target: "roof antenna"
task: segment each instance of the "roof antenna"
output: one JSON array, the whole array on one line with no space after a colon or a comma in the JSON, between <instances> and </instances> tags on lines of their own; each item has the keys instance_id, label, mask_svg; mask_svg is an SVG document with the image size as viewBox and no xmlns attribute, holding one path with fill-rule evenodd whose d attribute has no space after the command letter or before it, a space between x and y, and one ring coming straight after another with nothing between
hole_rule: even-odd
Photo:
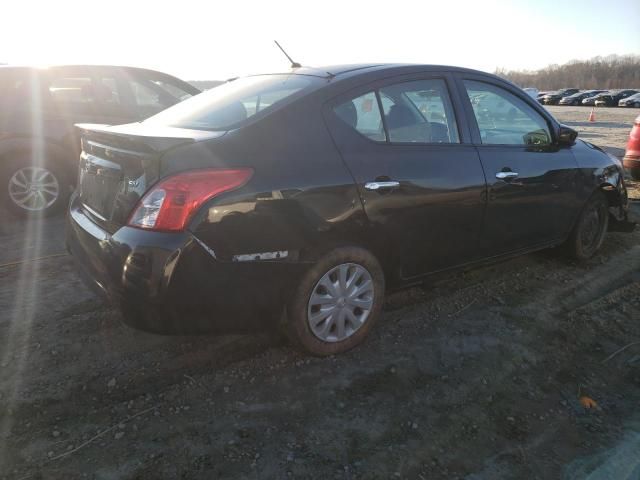
<instances>
[{"instance_id":1,"label":"roof antenna","mask_svg":"<svg viewBox=\"0 0 640 480\"><path fill-rule=\"evenodd\" d=\"M283 48L278 42L279 41L274 40L275 43L278 47L291 63L291 68L301 68L301 64L298 63L292 60L292 59L286 52Z\"/></svg>"}]
</instances>

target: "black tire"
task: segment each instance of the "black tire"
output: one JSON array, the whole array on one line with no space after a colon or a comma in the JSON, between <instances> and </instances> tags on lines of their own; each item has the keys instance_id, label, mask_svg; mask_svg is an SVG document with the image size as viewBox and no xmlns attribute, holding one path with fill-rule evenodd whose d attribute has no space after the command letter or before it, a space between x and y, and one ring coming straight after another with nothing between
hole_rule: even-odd
<instances>
[{"instance_id":1,"label":"black tire","mask_svg":"<svg viewBox=\"0 0 640 480\"><path fill-rule=\"evenodd\" d=\"M3 165L0 171L0 180L2 184L2 202L6 209L18 216L26 217L37 216L50 216L62 210L69 198L70 184L67 174L57 161L48 161L41 165L37 166L31 164L30 156L12 158ZM35 168L43 176L48 184L50 179L55 186L50 190L42 193L42 200L36 204L20 204L20 191L17 191L16 180L25 179L19 173L33 172ZM57 189L57 196L47 193Z\"/></svg>"},{"instance_id":2,"label":"black tire","mask_svg":"<svg viewBox=\"0 0 640 480\"><path fill-rule=\"evenodd\" d=\"M635 168L631 169L628 169L630 175L632 179L637 180L635 181L640 181L640 168Z\"/></svg>"},{"instance_id":3,"label":"black tire","mask_svg":"<svg viewBox=\"0 0 640 480\"><path fill-rule=\"evenodd\" d=\"M325 255L311 268L304 274L302 279L295 289L287 303L284 326L286 334L295 345L309 353L316 356L327 356L345 352L361 344L375 324L380 314L384 299L385 282L383 270L374 256L366 250L358 247L341 247L333 250ZM311 295L320 287L320 282L324 276L337 267L346 264L362 267L370 275L373 293L372 304L363 323L344 339L331 341L323 340L312 331L309 318L312 314L312 308L310 304ZM335 321L330 319L333 314L326 319L327 324L333 324L327 331L335 327ZM343 306L335 308L349 308Z\"/></svg>"},{"instance_id":4,"label":"black tire","mask_svg":"<svg viewBox=\"0 0 640 480\"><path fill-rule=\"evenodd\" d=\"M591 196L585 205L567 241L566 246L568 254L574 258L580 260L585 260L591 257L598 251L602 244L607 231L609 218L608 204L607 200L602 192L598 191Z\"/></svg>"}]
</instances>

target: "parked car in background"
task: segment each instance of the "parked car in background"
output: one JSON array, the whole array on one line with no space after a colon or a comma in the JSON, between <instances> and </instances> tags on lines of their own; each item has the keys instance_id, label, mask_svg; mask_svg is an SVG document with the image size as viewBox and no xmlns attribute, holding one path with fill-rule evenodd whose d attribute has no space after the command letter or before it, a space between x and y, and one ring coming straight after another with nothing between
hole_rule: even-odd
<instances>
[{"instance_id":1,"label":"parked car in background","mask_svg":"<svg viewBox=\"0 0 640 480\"><path fill-rule=\"evenodd\" d=\"M630 132L623 162L624 166L629 172L633 179L640 181L640 114L635 120L634 124Z\"/></svg>"},{"instance_id":2,"label":"parked car in background","mask_svg":"<svg viewBox=\"0 0 640 480\"><path fill-rule=\"evenodd\" d=\"M638 90L627 89L623 90L612 90L600 94L595 97L594 105L598 107L601 106L618 106L619 101L637 93L638 93Z\"/></svg>"},{"instance_id":3,"label":"parked car in background","mask_svg":"<svg viewBox=\"0 0 640 480\"><path fill-rule=\"evenodd\" d=\"M600 93L604 92L604 90L587 90L585 91L578 92L568 96L564 97L559 101L559 105L569 105L573 106L582 105L582 101L587 98L592 97Z\"/></svg>"},{"instance_id":4,"label":"parked car in background","mask_svg":"<svg viewBox=\"0 0 640 480\"><path fill-rule=\"evenodd\" d=\"M588 259L601 245L609 227L633 229L627 218L627 198L621 162L595 146L576 139L577 131L559 124L554 117L518 87L493 75L461 68L421 65L362 65L312 69L299 67L287 73L242 77L190 99L140 123L117 126L83 125L79 185L68 206L67 246L91 286L112 300L130 326L158 333L245 332L281 327L302 348L316 356L342 353L362 342L379 317L385 291L418 283L427 277L561 244L575 258Z\"/></svg>"},{"instance_id":5,"label":"parked car in background","mask_svg":"<svg viewBox=\"0 0 640 480\"><path fill-rule=\"evenodd\" d=\"M523 88L523 90L534 99L537 99L539 94L539 90L537 88L531 87L530 87Z\"/></svg>"},{"instance_id":6,"label":"parked car in background","mask_svg":"<svg viewBox=\"0 0 640 480\"><path fill-rule=\"evenodd\" d=\"M107 66L82 66L78 65L43 68L8 66L0 66L0 172L1 200L5 207L18 214L48 214L58 211L66 202L77 175L80 147L80 143L74 127L75 123L123 124L141 120L196 94L200 91L182 80L163 73L139 68Z\"/></svg>"},{"instance_id":7,"label":"parked car in background","mask_svg":"<svg viewBox=\"0 0 640 480\"><path fill-rule=\"evenodd\" d=\"M584 106L595 106L595 102L598 96L602 94L607 92L606 90L595 95L588 97L584 98L580 103Z\"/></svg>"},{"instance_id":8,"label":"parked car in background","mask_svg":"<svg viewBox=\"0 0 640 480\"><path fill-rule=\"evenodd\" d=\"M580 91L576 88L565 88L552 92L548 93L542 97L542 103L546 105L553 105L558 104L561 98L571 95Z\"/></svg>"},{"instance_id":9,"label":"parked car in background","mask_svg":"<svg viewBox=\"0 0 640 480\"><path fill-rule=\"evenodd\" d=\"M618 106L623 107L629 107L640 108L640 93L636 93L632 95L622 99L618 101Z\"/></svg>"}]
</instances>

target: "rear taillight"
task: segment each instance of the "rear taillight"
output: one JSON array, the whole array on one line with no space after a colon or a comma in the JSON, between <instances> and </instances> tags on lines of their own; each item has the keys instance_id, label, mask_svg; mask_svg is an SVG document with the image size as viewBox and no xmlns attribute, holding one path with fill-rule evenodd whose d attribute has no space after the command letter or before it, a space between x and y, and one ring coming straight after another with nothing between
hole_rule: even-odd
<instances>
[{"instance_id":1,"label":"rear taillight","mask_svg":"<svg viewBox=\"0 0 640 480\"><path fill-rule=\"evenodd\" d=\"M191 218L204 203L217 195L237 188L245 184L253 174L253 170L249 168L237 169L209 169L189 171L171 176L161 181L142 197L130 218L128 224L134 227L159 231L183 231Z\"/></svg>"}]
</instances>

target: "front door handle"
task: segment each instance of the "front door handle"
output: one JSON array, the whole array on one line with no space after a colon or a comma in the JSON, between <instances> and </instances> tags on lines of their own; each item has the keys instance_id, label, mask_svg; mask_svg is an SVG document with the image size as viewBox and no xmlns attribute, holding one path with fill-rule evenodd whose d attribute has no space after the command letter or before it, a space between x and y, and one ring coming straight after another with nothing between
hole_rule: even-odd
<instances>
[{"instance_id":1,"label":"front door handle","mask_svg":"<svg viewBox=\"0 0 640 480\"><path fill-rule=\"evenodd\" d=\"M514 178L518 176L518 172L506 171L501 171L496 173L495 177L502 180L506 180Z\"/></svg>"},{"instance_id":2,"label":"front door handle","mask_svg":"<svg viewBox=\"0 0 640 480\"><path fill-rule=\"evenodd\" d=\"M364 187L365 189L374 191L379 190L393 188L397 187L401 184L397 181L375 181L373 182L369 182L365 183Z\"/></svg>"}]
</instances>

